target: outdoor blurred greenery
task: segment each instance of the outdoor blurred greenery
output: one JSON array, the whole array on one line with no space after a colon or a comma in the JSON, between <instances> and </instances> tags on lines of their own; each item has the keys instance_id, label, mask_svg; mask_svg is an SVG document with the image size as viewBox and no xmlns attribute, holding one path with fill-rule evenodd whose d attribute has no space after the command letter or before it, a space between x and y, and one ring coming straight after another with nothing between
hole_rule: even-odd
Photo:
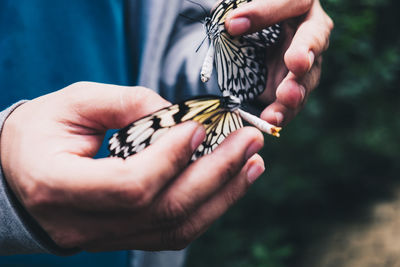
<instances>
[{"instance_id":1,"label":"outdoor blurred greenery","mask_svg":"<svg viewBox=\"0 0 400 267\"><path fill-rule=\"evenodd\" d=\"M329 50L324 55L322 80L319 88L312 93L304 110L282 132L281 139L265 136L265 149L261 152L268 170L253 186L243 200L212 226L209 231L191 246L187 266L223 266L236 267L247 266L266 267L301 266L302 259L310 253L310 249L326 236L338 225L368 217L369 207L378 201L392 198L395 186L399 184L400 112L400 2L396 0L321 0L322 4L335 23Z\"/></svg>"}]
</instances>

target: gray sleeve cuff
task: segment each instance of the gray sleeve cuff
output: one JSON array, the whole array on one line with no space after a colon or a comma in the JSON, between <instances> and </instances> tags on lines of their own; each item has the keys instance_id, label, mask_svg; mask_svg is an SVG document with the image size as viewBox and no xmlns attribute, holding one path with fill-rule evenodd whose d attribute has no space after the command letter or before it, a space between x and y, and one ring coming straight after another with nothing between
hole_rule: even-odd
<instances>
[{"instance_id":1,"label":"gray sleeve cuff","mask_svg":"<svg viewBox=\"0 0 400 267\"><path fill-rule=\"evenodd\" d=\"M16 198L10 188L8 187L7 182L4 176L2 168L0 168L0 255L23 254L46 253L51 253L61 255L69 255L80 251L76 249L63 249L57 246L37 223L25 210ZM17 107L26 102L26 100L16 103L4 111L0 112L0 139L4 123L7 118Z\"/></svg>"}]
</instances>

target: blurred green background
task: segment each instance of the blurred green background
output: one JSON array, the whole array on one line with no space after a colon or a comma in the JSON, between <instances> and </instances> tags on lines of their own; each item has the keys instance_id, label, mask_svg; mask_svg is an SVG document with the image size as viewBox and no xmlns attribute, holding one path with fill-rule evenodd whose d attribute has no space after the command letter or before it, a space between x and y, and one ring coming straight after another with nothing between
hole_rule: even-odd
<instances>
[{"instance_id":1,"label":"blurred green background","mask_svg":"<svg viewBox=\"0 0 400 267\"><path fill-rule=\"evenodd\" d=\"M319 248L325 246L331 235L350 225L355 229L359 226L365 228L373 218L373 207L379 203L396 201L396 189L399 183L400 119L400 2L396 0L321 0L322 4L335 23L329 50L324 55L322 80L318 89L313 92L304 110L282 132L281 139L265 136L265 149L261 152L268 170L254 185L245 197L203 236L191 246L187 266L222 266L237 267L245 266L268 267L295 266L312 266L310 259L321 257ZM395 260L391 263L386 259L385 266L399 266L400 262ZM344 266L345 264L331 262L329 266ZM364 257L355 251L351 257ZM345 239L339 245L348 246ZM374 246L381 248L379 242ZM397 211L400 217L400 207ZM324 266L320 263L314 266ZM378 264L369 266L384 266Z\"/></svg>"}]
</instances>

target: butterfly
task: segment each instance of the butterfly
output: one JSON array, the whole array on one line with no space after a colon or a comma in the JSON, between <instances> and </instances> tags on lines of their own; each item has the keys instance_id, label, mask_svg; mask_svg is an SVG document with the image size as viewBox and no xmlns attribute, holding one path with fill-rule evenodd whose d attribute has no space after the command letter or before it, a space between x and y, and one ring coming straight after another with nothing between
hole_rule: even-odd
<instances>
[{"instance_id":1,"label":"butterfly","mask_svg":"<svg viewBox=\"0 0 400 267\"><path fill-rule=\"evenodd\" d=\"M191 120L201 123L205 127L206 133L206 138L193 154L191 160L194 161L200 157L210 153L232 132L243 127L242 118L257 126L261 130L275 136L279 137L280 127L276 127L262 120L255 116L240 109L241 101L237 97L231 96L219 96L209 95L205 96L195 97L159 110L132 123L117 132L110 138L108 147L110 151L110 156L115 157L126 158L141 151L158 140L169 128L179 123Z\"/></svg>"},{"instance_id":2,"label":"butterfly","mask_svg":"<svg viewBox=\"0 0 400 267\"><path fill-rule=\"evenodd\" d=\"M279 24L276 24L256 33L235 37L231 36L225 28L225 20L229 12L243 4L252 0L223 0L211 13L209 17L206 17L204 23L206 31L210 44L201 71L201 81L206 82L210 79L213 69L214 61L216 66L217 72L218 84L223 96L230 95L236 96L242 101L248 101L253 99L265 90L267 77L266 54L266 47L276 43L279 37L281 29Z\"/></svg>"},{"instance_id":3,"label":"butterfly","mask_svg":"<svg viewBox=\"0 0 400 267\"><path fill-rule=\"evenodd\" d=\"M211 75L214 56L217 67L218 79L218 84L224 96L198 96L159 110L132 123L114 134L109 141L110 157L126 158L141 151L156 141L171 127L179 123L191 120L199 122L206 128L206 138L192 156L192 162L204 155L211 153L231 132L243 127L242 118L262 131L278 137L281 129L241 109L242 102L252 99L264 90L266 83L265 48L277 40L279 32L279 24L262 31L242 37L231 37L224 28L224 22L228 12L240 5L251 0L226 0L221 2L205 21L208 36L212 43L208 51L201 73L201 78L203 82L207 81Z\"/></svg>"}]
</instances>

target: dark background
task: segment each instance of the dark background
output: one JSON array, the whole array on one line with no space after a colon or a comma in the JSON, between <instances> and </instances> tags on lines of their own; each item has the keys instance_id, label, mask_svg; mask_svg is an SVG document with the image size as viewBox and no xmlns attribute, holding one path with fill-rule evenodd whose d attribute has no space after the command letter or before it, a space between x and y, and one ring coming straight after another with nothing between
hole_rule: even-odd
<instances>
[{"instance_id":1,"label":"dark background","mask_svg":"<svg viewBox=\"0 0 400 267\"><path fill-rule=\"evenodd\" d=\"M316 258L322 258L333 252L348 249L354 241L345 238L357 238L362 242L365 235L374 230L368 230L371 224L379 228L381 224L375 217L374 208L381 203L396 203L397 187L399 183L400 97L400 2L396 0L326 0L321 3L335 22L335 28L332 34L330 48L324 55L323 74L319 88L312 93L304 110L282 132L281 138L265 137L265 147L262 153L267 169L264 175L255 183L246 196L202 237L190 247L188 266L227 266L231 267L248 266L273 267L287 266L344 266L356 258L367 257L370 250L376 256L390 249L394 250L396 245L379 239L381 235L375 231L378 241L369 243L376 249L361 247L342 257L342 262L329 260L325 265L322 260L316 263ZM383 256L387 260L367 266L400 266L400 261ZM358 230L356 237L345 234L337 238L338 233L351 233ZM396 211L384 221L397 220ZM391 228L400 228L400 221ZM400 218L400 208L396 206L397 212Z\"/></svg>"}]
</instances>

